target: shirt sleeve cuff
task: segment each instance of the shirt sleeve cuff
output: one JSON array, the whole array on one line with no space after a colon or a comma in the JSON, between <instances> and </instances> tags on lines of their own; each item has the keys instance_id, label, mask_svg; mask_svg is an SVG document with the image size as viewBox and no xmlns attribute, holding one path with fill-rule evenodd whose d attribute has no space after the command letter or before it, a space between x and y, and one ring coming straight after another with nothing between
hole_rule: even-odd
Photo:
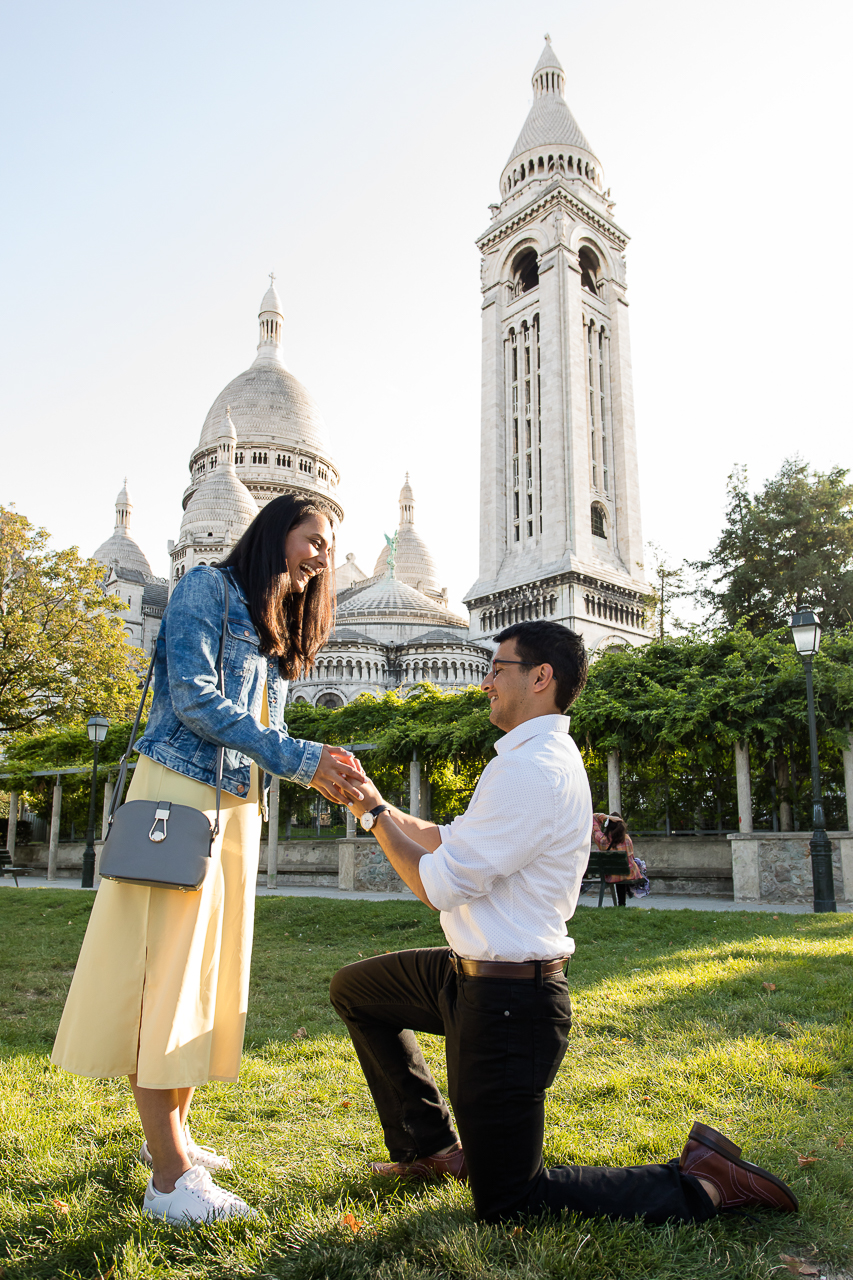
<instances>
[{"instance_id":1,"label":"shirt sleeve cuff","mask_svg":"<svg viewBox=\"0 0 853 1280\"><path fill-rule=\"evenodd\" d=\"M458 904L454 901L453 896L444 880L442 860L439 851L422 855L418 867L420 878L431 904L440 911L448 911Z\"/></svg>"}]
</instances>

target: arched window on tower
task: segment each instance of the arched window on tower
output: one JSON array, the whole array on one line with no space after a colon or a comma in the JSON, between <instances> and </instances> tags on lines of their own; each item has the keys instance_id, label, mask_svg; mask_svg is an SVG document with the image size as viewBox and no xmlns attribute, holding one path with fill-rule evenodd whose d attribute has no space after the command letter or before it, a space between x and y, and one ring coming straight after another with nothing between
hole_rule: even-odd
<instances>
[{"instance_id":1,"label":"arched window on tower","mask_svg":"<svg viewBox=\"0 0 853 1280\"><path fill-rule=\"evenodd\" d=\"M513 262L512 272L513 276L513 292L515 296L529 292L539 284L538 257L535 249L530 247L521 251Z\"/></svg>"},{"instance_id":2,"label":"arched window on tower","mask_svg":"<svg viewBox=\"0 0 853 1280\"><path fill-rule=\"evenodd\" d=\"M597 297L600 289L598 282L601 270L599 258L590 247L585 245L580 248L579 259L581 270L581 286Z\"/></svg>"},{"instance_id":3,"label":"arched window on tower","mask_svg":"<svg viewBox=\"0 0 853 1280\"><path fill-rule=\"evenodd\" d=\"M606 524L606 519L604 509L600 504L596 503L591 506L591 529L592 535L605 540L607 539Z\"/></svg>"}]
</instances>

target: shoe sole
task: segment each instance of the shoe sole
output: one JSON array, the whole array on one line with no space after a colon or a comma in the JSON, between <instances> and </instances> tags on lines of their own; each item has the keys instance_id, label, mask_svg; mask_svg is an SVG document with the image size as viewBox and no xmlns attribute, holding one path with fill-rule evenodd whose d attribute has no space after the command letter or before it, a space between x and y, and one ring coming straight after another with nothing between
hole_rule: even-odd
<instances>
[{"instance_id":1,"label":"shoe sole","mask_svg":"<svg viewBox=\"0 0 853 1280\"><path fill-rule=\"evenodd\" d=\"M408 1166L401 1170L391 1170L380 1164L371 1164L371 1171L372 1175L389 1179L397 1179L401 1181L422 1182L438 1181L448 1178L467 1184L468 1180L467 1173L461 1177L450 1171L441 1171L422 1166L418 1167Z\"/></svg>"},{"instance_id":2,"label":"shoe sole","mask_svg":"<svg viewBox=\"0 0 853 1280\"><path fill-rule=\"evenodd\" d=\"M688 1137L723 1156L736 1166L754 1175L759 1175L784 1192L791 1202L793 1212L800 1208L798 1199L788 1185L776 1176L763 1168L742 1159L740 1148L716 1130L699 1122L695 1122Z\"/></svg>"}]
</instances>

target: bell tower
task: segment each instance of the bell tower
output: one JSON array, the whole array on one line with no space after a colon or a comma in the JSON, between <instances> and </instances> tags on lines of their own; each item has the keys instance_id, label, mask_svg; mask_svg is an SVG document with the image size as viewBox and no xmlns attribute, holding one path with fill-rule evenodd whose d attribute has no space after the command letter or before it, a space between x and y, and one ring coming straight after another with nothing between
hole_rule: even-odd
<instances>
[{"instance_id":1,"label":"bell tower","mask_svg":"<svg viewBox=\"0 0 853 1280\"><path fill-rule=\"evenodd\" d=\"M592 653L615 644L644 643L647 587L644 577L624 258L628 237L616 222L600 163L564 100L565 74L548 38L532 79L535 100L500 178L500 203L490 205L491 225L480 237L483 329L479 578L465 596L472 616L471 638L487 638L514 621L548 617L582 633Z\"/></svg>"}]
</instances>

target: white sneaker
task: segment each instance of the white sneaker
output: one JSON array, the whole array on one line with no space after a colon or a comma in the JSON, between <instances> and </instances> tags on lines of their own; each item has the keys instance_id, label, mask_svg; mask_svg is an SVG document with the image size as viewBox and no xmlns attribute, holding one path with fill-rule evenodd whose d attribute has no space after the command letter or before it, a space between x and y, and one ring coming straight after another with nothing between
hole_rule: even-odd
<instances>
[{"instance_id":1,"label":"white sneaker","mask_svg":"<svg viewBox=\"0 0 853 1280\"><path fill-rule=\"evenodd\" d=\"M186 1149L189 1160L195 1167L202 1167L215 1172L230 1171L233 1167L228 1157L218 1153L215 1149L198 1145L194 1141L187 1126L184 1131ZM139 1158L140 1162L151 1167L153 1163L146 1141L144 1141L140 1149Z\"/></svg>"},{"instance_id":2,"label":"white sneaker","mask_svg":"<svg viewBox=\"0 0 853 1280\"><path fill-rule=\"evenodd\" d=\"M194 1167L181 1176L176 1182L174 1192L161 1194L154 1186L150 1178L144 1194L143 1215L186 1224L192 1222L208 1222L232 1218L252 1218L257 1216L256 1212L243 1200L214 1183L208 1171L199 1167Z\"/></svg>"}]
</instances>

